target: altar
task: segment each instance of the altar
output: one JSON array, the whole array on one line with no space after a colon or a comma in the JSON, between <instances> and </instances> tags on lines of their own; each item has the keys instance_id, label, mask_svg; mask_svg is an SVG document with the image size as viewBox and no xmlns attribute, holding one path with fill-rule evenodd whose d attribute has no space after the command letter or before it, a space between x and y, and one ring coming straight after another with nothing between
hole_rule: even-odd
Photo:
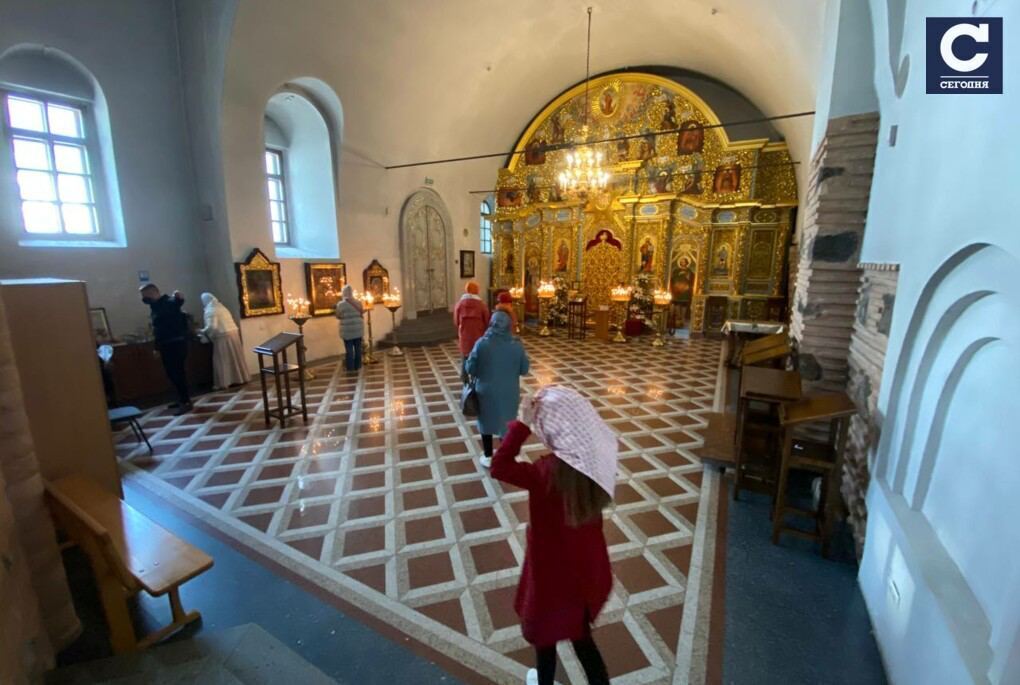
<instances>
[{"instance_id":1,"label":"altar","mask_svg":"<svg viewBox=\"0 0 1020 685\"><path fill-rule=\"evenodd\" d=\"M539 315L538 287L544 282L552 283L563 302L571 292L587 298L589 312L609 304L611 287L631 286L636 300L647 304L654 289L668 290L672 297L670 329L687 328L694 334L719 333L727 320L785 321L787 256L797 200L793 164L784 142L767 139L731 140L716 114L696 93L676 82L657 75L629 72L603 76L569 90L547 106L523 133L497 178L494 234L493 289L522 288L525 316ZM583 141L603 155L611 176L606 188L578 199L566 196L556 183L565 155ZM650 304L646 313L637 306L637 318L651 317Z\"/></svg>"}]
</instances>

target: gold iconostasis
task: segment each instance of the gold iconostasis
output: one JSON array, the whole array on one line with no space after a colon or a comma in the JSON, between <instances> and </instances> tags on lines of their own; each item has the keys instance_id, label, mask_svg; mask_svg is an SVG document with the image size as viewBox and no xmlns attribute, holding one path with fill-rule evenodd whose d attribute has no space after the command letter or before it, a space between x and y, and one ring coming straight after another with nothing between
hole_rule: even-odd
<instances>
[{"instance_id":1,"label":"gold iconostasis","mask_svg":"<svg viewBox=\"0 0 1020 685\"><path fill-rule=\"evenodd\" d=\"M522 135L507 166L498 171L494 233L493 289L523 286L526 312L538 313L537 289L541 281L553 281L588 298L588 311L609 304L609 288L623 284L668 289L672 295L675 327L689 326L692 333L717 332L727 319L784 320L786 308L786 259L797 198L794 171L785 143L760 139L731 141L713 111L696 94L676 82L648 73L609 74L591 81L587 98L583 84L565 93L545 108ZM563 196L556 182L568 150L548 148L583 141L587 108L588 138L603 155L612 178L606 188L580 200Z\"/></svg>"}]
</instances>

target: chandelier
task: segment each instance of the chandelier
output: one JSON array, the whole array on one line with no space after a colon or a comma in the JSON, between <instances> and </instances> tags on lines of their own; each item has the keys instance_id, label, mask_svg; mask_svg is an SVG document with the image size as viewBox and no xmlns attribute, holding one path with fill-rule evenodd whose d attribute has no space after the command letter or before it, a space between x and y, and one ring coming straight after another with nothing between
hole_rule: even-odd
<instances>
[{"instance_id":1,"label":"chandelier","mask_svg":"<svg viewBox=\"0 0 1020 685\"><path fill-rule=\"evenodd\" d=\"M611 175L602 167L603 159L603 153L587 146L566 154L566 168L559 173L558 180L561 191L575 195L582 195L591 190L600 190L605 188Z\"/></svg>"},{"instance_id":2,"label":"chandelier","mask_svg":"<svg viewBox=\"0 0 1020 685\"><path fill-rule=\"evenodd\" d=\"M608 183L611 174L603 167L603 153L589 144L588 107L590 75L590 56L592 7L587 7L588 18L585 90L585 118L582 134L585 144L567 152L565 156L565 167L558 175L558 184L561 192L569 196L585 197L591 191L604 189Z\"/></svg>"}]
</instances>

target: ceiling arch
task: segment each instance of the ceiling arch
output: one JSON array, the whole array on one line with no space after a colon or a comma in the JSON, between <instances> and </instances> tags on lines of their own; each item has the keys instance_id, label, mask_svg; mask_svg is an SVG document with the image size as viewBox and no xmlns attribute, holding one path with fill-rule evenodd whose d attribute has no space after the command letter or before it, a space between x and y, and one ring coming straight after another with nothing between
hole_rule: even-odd
<instances>
[{"instance_id":1,"label":"ceiling arch","mask_svg":"<svg viewBox=\"0 0 1020 685\"><path fill-rule=\"evenodd\" d=\"M239 4L228 55L226 88L265 88L295 76L297 68L328 83L343 101L347 145L380 163L391 164L443 156L469 155L508 149L532 116L564 89L584 78L585 3L574 1L520 0L510 5L489 0L447 0L429 5L398 0L377 0L371 3L306 0L298 5L267 0L248 0ZM619 70L634 65L655 64L696 71L731 85L769 116L813 109L823 6L812 0L675 0L671 2L632 0L595 6L592 33L592 73ZM809 155L811 120L780 121L775 126L787 140L795 159Z\"/></svg>"}]
</instances>

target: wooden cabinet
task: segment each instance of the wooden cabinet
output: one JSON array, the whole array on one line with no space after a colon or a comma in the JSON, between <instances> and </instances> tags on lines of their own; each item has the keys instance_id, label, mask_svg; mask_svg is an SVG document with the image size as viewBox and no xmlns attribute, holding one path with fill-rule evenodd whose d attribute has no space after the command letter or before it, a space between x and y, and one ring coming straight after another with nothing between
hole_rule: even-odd
<instances>
[{"instance_id":1,"label":"wooden cabinet","mask_svg":"<svg viewBox=\"0 0 1020 685\"><path fill-rule=\"evenodd\" d=\"M108 377L112 384L113 395L117 403L144 406L155 404L173 395L173 390L166 376L152 341L133 343L117 343L113 345L114 353L107 367ZM212 344L191 339L186 364L189 386L193 394L201 390L206 390L212 386Z\"/></svg>"},{"instance_id":2,"label":"wooden cabinet","mask_svg":"<svg viewBox=\"0 0 1020 685\"><path fill-rule=\"evenodd\" d=\"M116 462L96 347L89 315L85 282L51 279L0 280L0 290L21 385L22 401L27 415L40 472L44 478L52 481L70 475L82 475L94 481L111 493L121 496L119 471Z\"/></svg>"}]
</instances>

